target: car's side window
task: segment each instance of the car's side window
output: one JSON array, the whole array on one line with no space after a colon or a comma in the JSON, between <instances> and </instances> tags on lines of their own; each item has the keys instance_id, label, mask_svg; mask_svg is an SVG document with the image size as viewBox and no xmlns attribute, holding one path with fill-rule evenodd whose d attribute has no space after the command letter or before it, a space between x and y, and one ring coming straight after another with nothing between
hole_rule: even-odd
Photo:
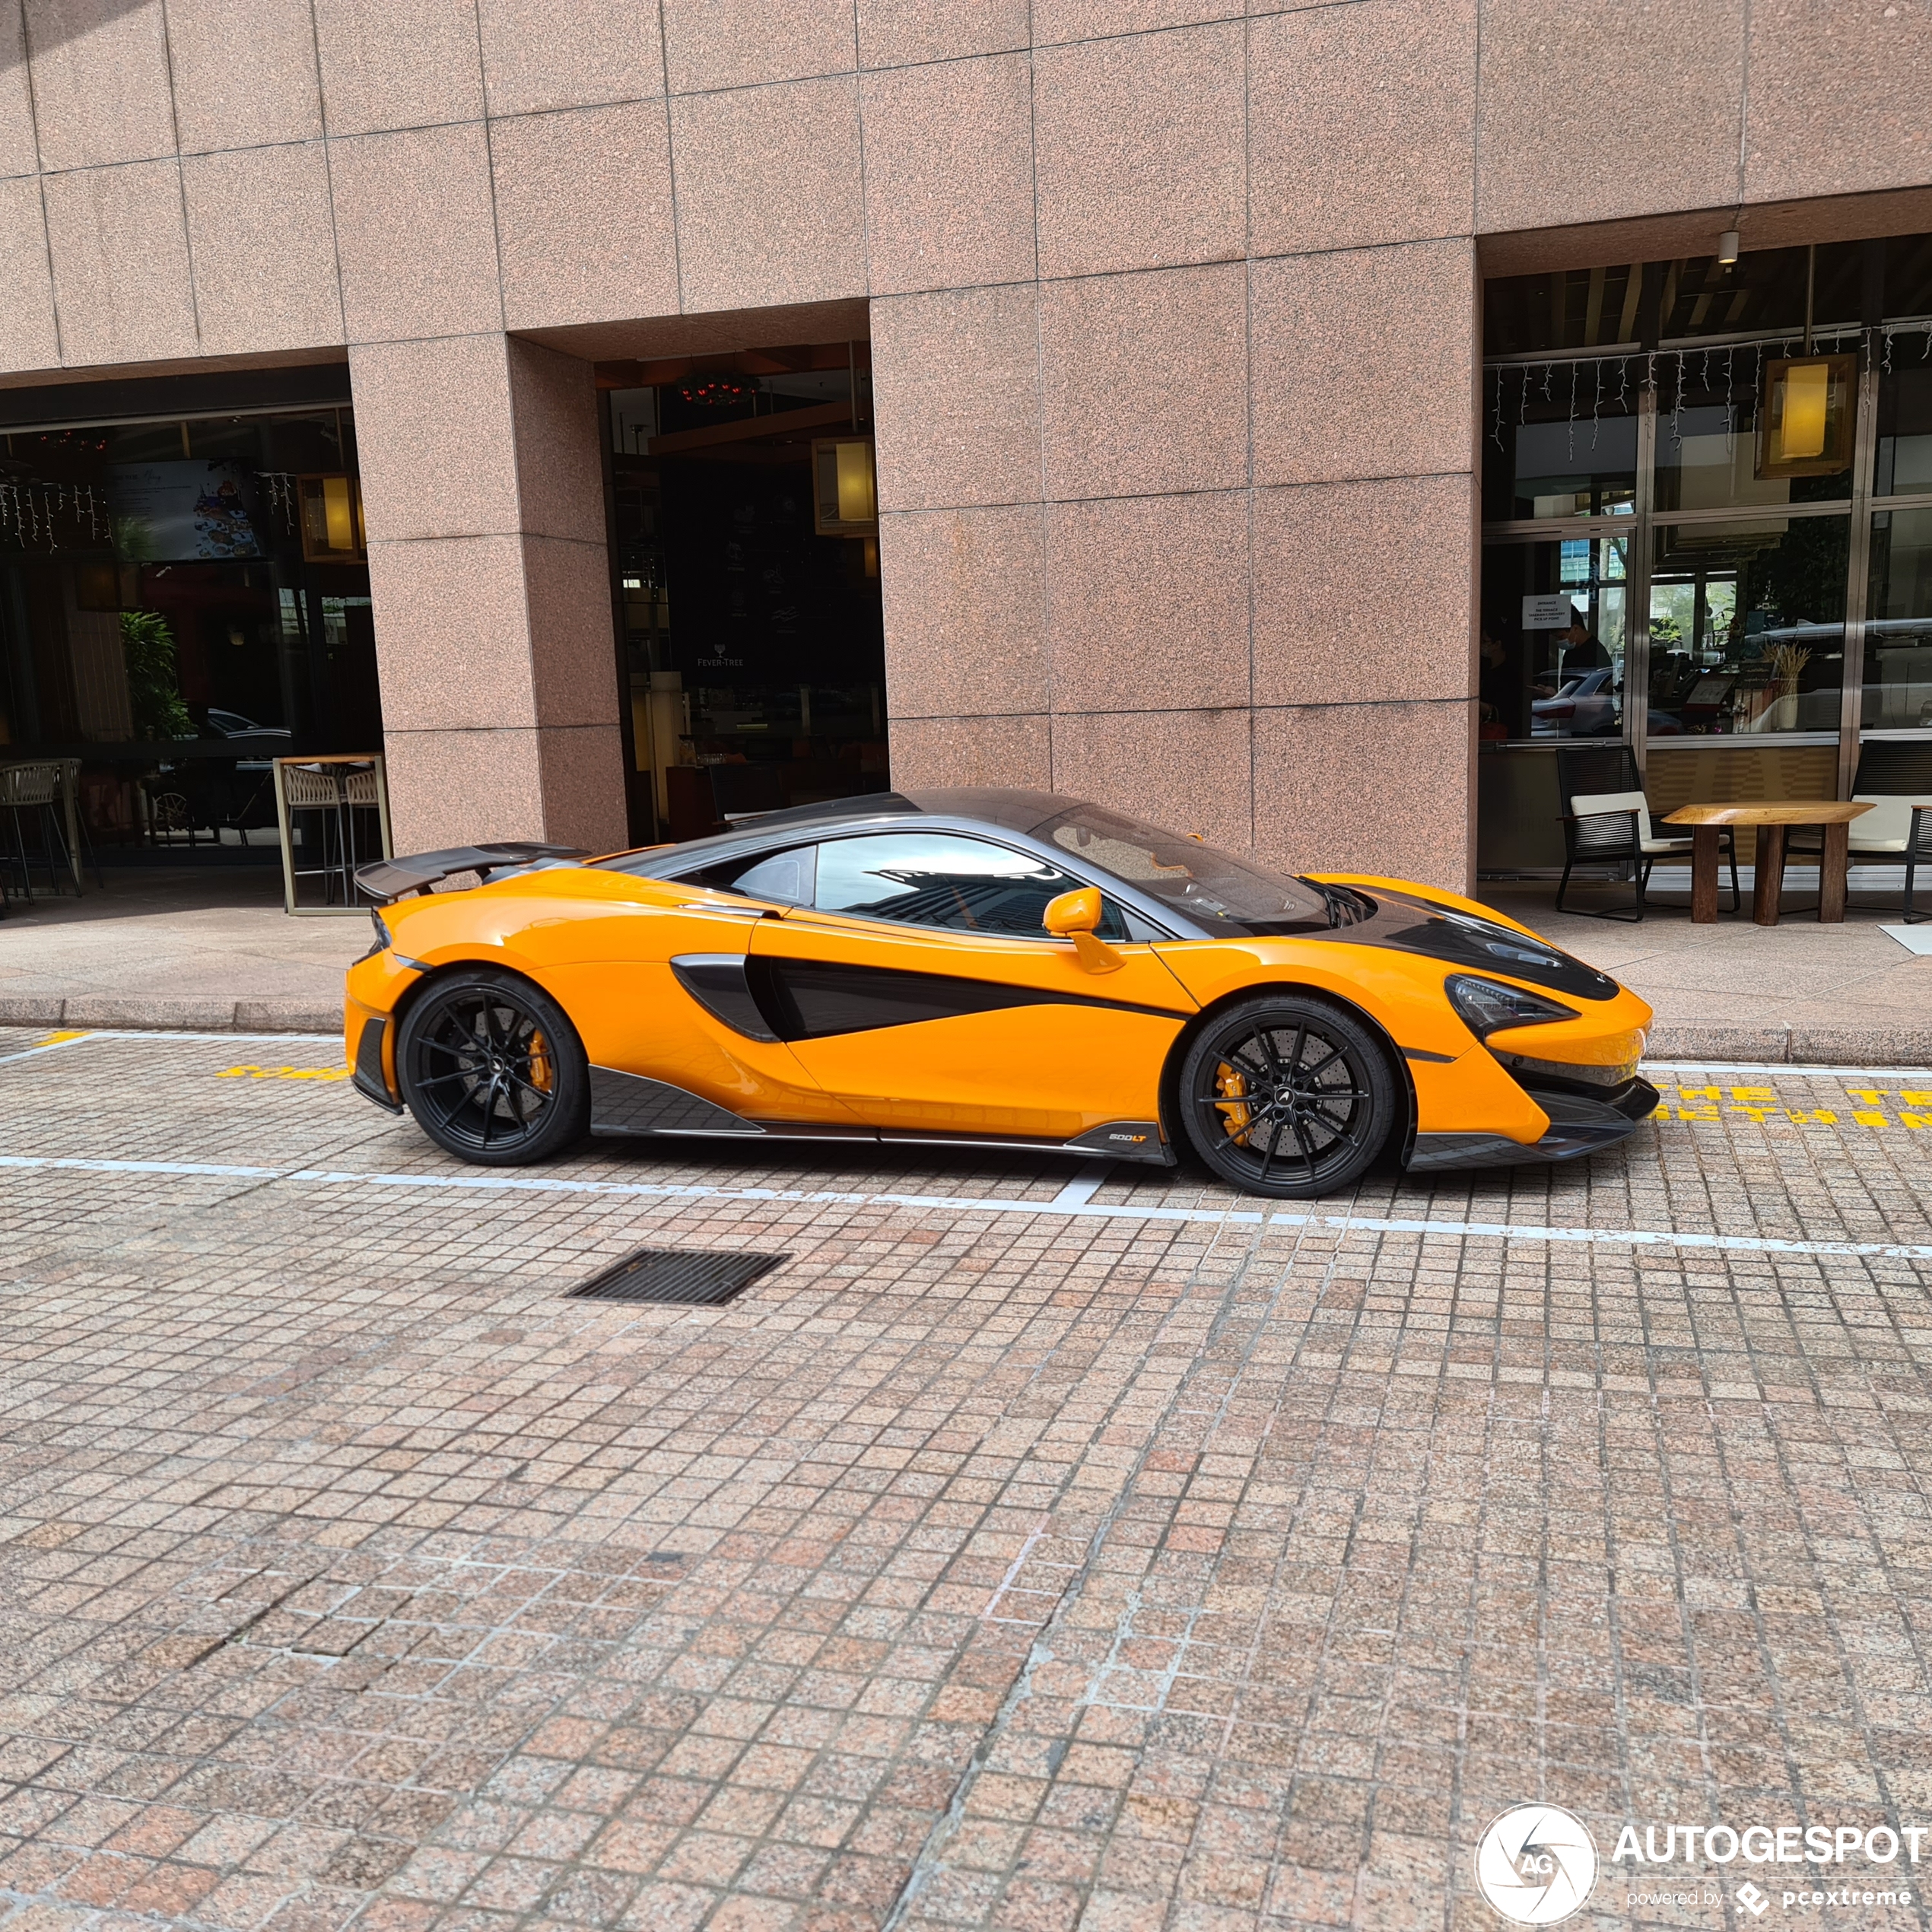
<instances>
[{"instance_id":1,"label":"car's side window","mask_svg":"<svg viewBox=\"0 0 1932 1932\"><path fill-rule=\"evenodd\" d=\"M1045 907L1057 896L1085 885L1045 860L963 834L907 831L827 840L818 847L813 904L815 908L920 926L980 932L1007 937L1048 938L1042 921ZM1125 938L1126 928L1111 899L1098 932L1102 937Z\"/></svg>"},{"instance_id":2,"label":"car's side window","mask_svg":"<svg viewBox=\"0 0 1932 1932\"><path fill-rule=\"evenodd\" d=\"M720 888L779 904L805 906L812 903L816 847L805 846L761 858L726 881L719 881Z\"/></svg>"}]
</instances>

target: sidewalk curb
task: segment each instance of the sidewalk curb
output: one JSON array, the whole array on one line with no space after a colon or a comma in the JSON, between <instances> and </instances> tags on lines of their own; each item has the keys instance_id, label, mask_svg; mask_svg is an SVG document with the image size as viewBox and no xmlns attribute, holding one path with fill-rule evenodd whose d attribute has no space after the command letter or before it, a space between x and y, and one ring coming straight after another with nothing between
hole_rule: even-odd
<instances>
[{"instance_id":1,"label":"sidewalk curb","mask_svg":"<svg viewBox=\"0 0 1932 1932\"><path fill-rule=\"evenodd\" d=\"M1654 1025L1648 1037L1645 1058L1728 1063L1872 1066L1932 1066L1932 1028L1885 1023L1862 1026L1744 1026L1716 1023L1666 1022Z\"/></svg>"},{"instance_id":2,"label":"sidewalk curb","mask_svg":"<svg viewBox=\"0 0 1932 1932\"><path fill-rule=\"evenodd\" d=\"M0 1026L267 1033L341 1033L344 1018L340 1003L325 1006L301 999L203 999L104 995L62 996L0 996Z\"/></svg>"},{"instance_id":3,"label":"sidewalk curb","mask_svg":"<svg viewBox=\"0 0 1932 1932\"><path fill-rule=\"evenodd\" d=\"M1803 1027L1665 1022L1652 1027L1646 1052L1648 1059L1788 1065L1932 1066L1932 1028L1882 1024L1868 1026ZM342 1028L342 1008L295 999L212 1000L103 995L0 997L0 1026L335 1034Z\"/></svg>"}]
</instances>

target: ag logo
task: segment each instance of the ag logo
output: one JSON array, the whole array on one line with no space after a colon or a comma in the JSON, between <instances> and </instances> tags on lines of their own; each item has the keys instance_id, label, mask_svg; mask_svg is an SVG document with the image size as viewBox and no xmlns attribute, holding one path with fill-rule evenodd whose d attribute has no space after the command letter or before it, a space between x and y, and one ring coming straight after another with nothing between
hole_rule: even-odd
<instances>
[{"instance_id":1,"label":"ag logo","mask_svg":"<svg viewBox=\"0 0 1932 1932\"><path fill-rule=\"evenodd\" d=\"M1518 1924L1547 1925L1567 1918L1584 1903L1594 1887L1598 1869L1598 1853L1591 1835L1579 1818L1559 1806L1526 1803L1498 1816L1484 1833L1476 1848L1474 1873L1484 1899L1504 1917Z\"/></svg>"}]
</instances>

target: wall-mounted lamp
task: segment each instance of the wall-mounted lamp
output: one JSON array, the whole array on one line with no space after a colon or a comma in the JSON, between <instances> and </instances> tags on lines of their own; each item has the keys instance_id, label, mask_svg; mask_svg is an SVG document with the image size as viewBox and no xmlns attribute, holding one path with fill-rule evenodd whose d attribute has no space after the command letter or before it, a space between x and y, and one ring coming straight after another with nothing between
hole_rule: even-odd
<instances>
[{"instance_id":1,"label":"wall-mounted lamp","mask_svg":"<svg viewBox=\"0 0 1932 1932\"><path fill-rule=\"evenodd\" d=\"M1854 420L1857 357L1848 354L1801 358L1773 358L1766 364L1755 472L1759 478L1831 475L1848 468L1851 462Z\"/></svg>"},{"instance_id":2,"label":"wall-mounted lamp","mask_svg":"<svg viewBox=\"0 0 1932 1932\"><path fill-rule=\"evenodd\" d=\"M361 564L367 561L367 543L359 479L345 473L300 475L297 480L304 559L310 562Z\"/></svg>"},{"instance_id":3,"label":"wall-mounted lamp","mask_svg":"<svg viewBox=\"0 0 1932 1932\"><path fill-rule=\"evenodd\" d=\"M1740 232L1734 229L1723 232L1718 240L1716 259L1719 265L1727 266L1736 265L1740 256Z\"/></svg>"},{"instance_id":4,"label":"wall-mounted lamp","mask_svg":"<svg viewBox=\"0 0 1932 1932\"><path fill-rule=\"evenodd\" d=\"M869 436L819 439L812 443L815 482L815 525L818 534L841 536L875 534L878 516L872 440Z\"/></svg>"}]
</instances>

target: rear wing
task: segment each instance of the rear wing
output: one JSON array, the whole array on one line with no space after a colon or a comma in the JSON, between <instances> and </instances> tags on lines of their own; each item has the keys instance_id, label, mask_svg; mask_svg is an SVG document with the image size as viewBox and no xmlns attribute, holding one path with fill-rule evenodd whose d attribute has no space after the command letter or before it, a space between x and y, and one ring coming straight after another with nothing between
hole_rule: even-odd
<instances>
[{"instance_id":1,"label":"rear wing","mask_svg":"<svg viewBox=\"0 0 1932 1932\"><path fill-rule=\"evenodd\" d=\"M493 874L510 870L548 868L547 864L564 864L590 856L584 849L538 843L506 842L431 851L373 862L357 867L354 876L360 889L377 902L388 903L410 893L427 893L437 884L452 876L472 872L487 882Z\"/></svg>"}]
</instances>

